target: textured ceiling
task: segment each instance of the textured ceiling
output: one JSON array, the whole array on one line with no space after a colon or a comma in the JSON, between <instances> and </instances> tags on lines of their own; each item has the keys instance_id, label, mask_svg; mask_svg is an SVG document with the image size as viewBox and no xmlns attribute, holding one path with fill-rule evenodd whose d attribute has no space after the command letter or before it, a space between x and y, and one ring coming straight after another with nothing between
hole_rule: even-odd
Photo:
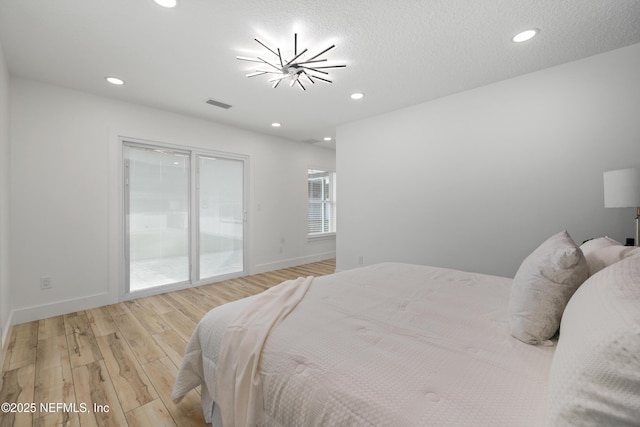
<instances>
[{"instance_id":1,"label":"textured ceiling","mask_svg":"<svg viewBox=\"0 0 640 427\"><path fill-rule=\"evenodd\" d=\"M334 134L337 125L640 42L640 0L401 0L395 2L372 0L261 0L180 0L176 9L163 9L150 0L0 0L0 39L11 74L219 122L300 141L316 141ZM299 46L315 53L335 42L336 48L324 55L332 62L347 64L347 68L329 71L334 83L309 85L307 92L284 84L273 90L264 75L247 79L244 75L256 69L256 64L235 60L236 56L254 56L266 53L253 39L257 36L284 50L291 50L294 31L298 33ZM515 44L510 39L516 32L533 27L540 28L540 35L527 43ZM123 87L110 86L103 80L105 75L118 75L127 81ZM234 106L228 110L212 107L204 102L211 98ZM356 91L365 93L365 98L357 103L348 97ZM274 120L283 124L278 130L269 126Z\"/></svg>"}]
</instances>

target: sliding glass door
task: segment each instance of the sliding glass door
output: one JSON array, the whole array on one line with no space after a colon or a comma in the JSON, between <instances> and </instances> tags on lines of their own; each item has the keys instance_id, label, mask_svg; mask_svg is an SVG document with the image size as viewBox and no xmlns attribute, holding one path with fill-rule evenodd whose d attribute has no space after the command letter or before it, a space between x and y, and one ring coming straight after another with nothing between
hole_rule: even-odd
<instances>
[{"instance_id":1,"label":"sliding glass door","mask_svg":"<svg viewBox=\"0 0 640 427\"><path fill-rule=\"evenodd\" d=\"M209 281L218 276L238 275L244 271L245 203L245 159L199 151L138 143L125 142L123 146L124 171L125 255L125 293L135 293L151 289L184 287Z\"/></svg>"},{"instance_id":2,"label":"sliding glass door","mask_svg":"<svg viewBox=\"0 0 640 427\"><path fill-rule=\"evenodd\" d=\"M244 222L243 191L243 161L216 157L198 156L199 198L199 279L204 279L222 274L242 271L243 261Z\"/></svg>"}]
</instances>

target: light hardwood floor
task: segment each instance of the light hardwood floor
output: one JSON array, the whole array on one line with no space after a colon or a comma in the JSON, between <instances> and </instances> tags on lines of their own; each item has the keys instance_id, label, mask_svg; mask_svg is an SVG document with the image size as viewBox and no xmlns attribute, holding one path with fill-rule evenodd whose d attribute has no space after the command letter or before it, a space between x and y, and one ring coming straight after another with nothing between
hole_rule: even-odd
<instances>
[{"instance_id":1,"label":"light hardwood floor","mask_svg":"<svg viewBox=\"0 0 640 427\"><path fill-rule=\"evenodd\" d=\"M14 326L5 358L0 385L0 403L15 403L14 409L23 409L20 413L0 413L0 426L206 426L201 413L199 390L190 391L181 403L173 405L170 395L186 344L199 319L212 308L227 302L258 293L285 280L306 276L319 276L334 273L336 260L328 260L188 289L73 313ZM36 408L23 406L34 403Z\"/></svg>"}]
</instances>

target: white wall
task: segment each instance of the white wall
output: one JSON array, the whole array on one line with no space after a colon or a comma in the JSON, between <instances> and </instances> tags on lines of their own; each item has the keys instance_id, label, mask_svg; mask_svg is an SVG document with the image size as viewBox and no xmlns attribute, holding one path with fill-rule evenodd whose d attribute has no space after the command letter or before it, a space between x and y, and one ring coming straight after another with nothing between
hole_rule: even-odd
<instances>
[{"instance_id":1,"label":"white wall","mask_svg":"<svg viewBox=\"0 0 640 427\"><path fill-rule=\"evenodd\" d=\"M9 75L1 44L0 46L0 368L3 362L3 348L8 338L10 306L9 277L9 224L8 220L9 214Z\"/></svg>"},{"instance_id":2,"label":"white wall","mask_svg":"<svg viewBox=\"0 0 640 427\"><path fill-rule=\"evenodd\" d=\"M628 47L339 127L337 133L337 167L340 172L337 254L338 270L356 267L360 255L366 264L384 261L399 261L442 266L512 277L523 258L551 234L566 229L579 244L586 238L608 235L617 239L633 236L634 209L604 209L602 171L640 165L640 44Z\"/></svg>"},{"instance_id":3,"label":"white wall","mask_svg":"<svg viewBox=\"0 0 640 427\"><path fill-rule=\"evenodd\" d=\"M335 168L335 152L306 144L246 131L206 121L112 100L24 79L11 78L11 217L12 243L10 259L14 317L16 323L116 301L120 284L117 269L122 256L119 252L117 173L119 161L117 155L118 135L242 154L250 156L249 256L251 273L335 256L335 241L308 242L306 232L306 175L308 166ZM40 290L40 276L52 276L53 290Z\"/></svg>"}]
</instances>

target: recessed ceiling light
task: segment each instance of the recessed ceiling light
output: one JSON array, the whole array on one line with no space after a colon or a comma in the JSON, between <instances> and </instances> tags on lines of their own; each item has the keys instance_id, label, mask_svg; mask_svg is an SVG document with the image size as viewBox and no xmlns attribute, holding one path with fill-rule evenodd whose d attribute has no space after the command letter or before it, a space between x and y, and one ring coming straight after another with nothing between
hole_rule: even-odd
<instances>
[{"instance_id":1,"label":"recessed ceiling light","mask_svg":"<svg viewBox=\"0 0 640 427\"><path fill-rule=\"evenodd\" d=\"M324 141L330 141L333 139L330 137L324 137Z\"/></svg>"},{"instance_id":2,"label":"recessed ceiling light","mask_svg":"<svg viewBox=\"0 0 640 427\"><path fill-rule=\"evenodd\" d=\"M273 127L279 127L282 125L279 123L275 122L270 125Z\"/></svg>"},{"instance_id":3,"label":"recessed ceiling light","mask_svg":"<svg viewBox=\"0 0 640 427\"><path fill-rule=\"evenodd\" d=\"M354 93L350 95L351 99L358 100L363 98L364 96L364 94L362 93Z\"/></svg>"},{"instance_id":4,"label":"recessed ceiling light","mask_svg":"<svg viewBox=\"0 0 640 427\"><path fill-rule=\"evenodd\" d=\"M527 41L536 36L539 31L538 29L530 29L519 33L512 38L512 41L518 43L522 42Z\"/></svg>"},{"instance_id":5,"label":"recessed ceiling light","mask_svg":"<svg viewBox=\"0 0 640 427\"><path fill-rule=\"evenodd\" d=\"M168 8L172 8L176 6L177 4L177 0L154 0L155 3L163 7Z\"/></svg>"},{"instance_id":6,"label":"recessed ceiling light","mask_svg":"<svg viewBox=\"0 0 640 427\"><path fill-rule=\"evenodd\" d=\"M112 76L108 76L104 79L108 82L114 85L122 85L125 83L124 80L121 79L117 77Z\"/></svg>"}]
</instances>

